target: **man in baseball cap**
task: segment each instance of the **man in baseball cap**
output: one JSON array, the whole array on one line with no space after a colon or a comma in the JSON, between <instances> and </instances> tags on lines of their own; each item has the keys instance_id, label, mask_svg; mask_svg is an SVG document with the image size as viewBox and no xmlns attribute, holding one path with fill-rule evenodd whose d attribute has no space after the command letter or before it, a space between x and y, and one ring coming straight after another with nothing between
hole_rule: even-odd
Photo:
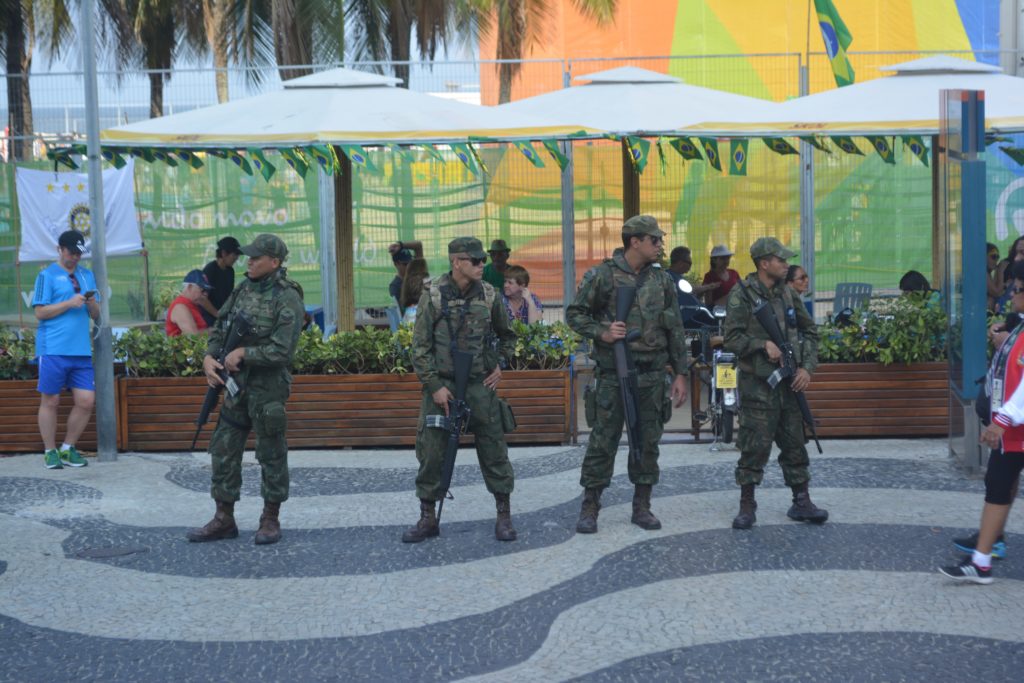
<instances>
[{"instance_id":1,"label":"man in baseball cap","mask_svg":"<svg viewBox=\"0 0 1024 683\"><path fill-rule=\"evenodd\" d=\"M511 251L506 241L502 239L496 239L491 242L490 248L488 251L492 262L486 265L483 272L483 280L488 282L500 292L504 289L505 273L509 265L508 260Z\"/></svg>"},{"instance_id":2,"label":"man in baseball cap","mask_svg":"<svg viewBox=\"0 0 1024 683\"><path fill-rule=\"evenodd\" d=\"M63 232L58 239L58 246L67 250L73 254L80 255L85 252L85 236L80 232L74 229Z\"/></svg>"},{"instance_id":3,"label":"man in baseball cap","mask_svg":"<svg viewBox=\"0 0 1024 683\"><path fill-rule=\"evenodd\" d=\"M205 274L200 269L194 269L185 275L181 293L173 300L168 308L165 321L165 331L168 336L176 336L198 334L205 334L209 326L202 314L199 301L206 298L207 294L212 288Z\"/></svg>"},{"instance_id":4,"label":"man in baseball cap","mask_svg":"<svg viewBox=\"0 0 1024 683\"><path fill-rule=\"evenodd\" d=\"M200 298L197 303L201 309L207 325L212 325L219 311L234 288L235 280L235 273L233 267L242 253L239 242L234 236L224 236L216 244L215 259L207 263L202 272L206 277L211 288L208 292L208 296Z\"/></svg>"},{"instance_id":5,"label":"man in baseball cap","mask_svg":"<svg viewBox=\"0 0 1024 683\"><path fill-rule=\"evenodd\" d=\"M757 270L731 292L724 326L725 350L736 354L741 363L738 386L743 417L740 421L736 443L741 452L735 470L735 479L741 490L739 512L732 522L733 529L749 529L756 521L755 488L761 483L774 441L780 448L778 459L786 483L793 491L793 503L786 515L793 520L822 524L828 519L828 511L815 506L809 496L809 462L802 416L797 396L808 387L817 364L818 333L814 321L793 289L785 283L789 259L796 254L774 237L762 237L754 242L749 251ZM773 340L754 314L754 308L763 304L772 312L785 339L781 346L791 353L796 372L773 385L768 380L783 365L783 348Z\"/></svg>"}]
</instances>

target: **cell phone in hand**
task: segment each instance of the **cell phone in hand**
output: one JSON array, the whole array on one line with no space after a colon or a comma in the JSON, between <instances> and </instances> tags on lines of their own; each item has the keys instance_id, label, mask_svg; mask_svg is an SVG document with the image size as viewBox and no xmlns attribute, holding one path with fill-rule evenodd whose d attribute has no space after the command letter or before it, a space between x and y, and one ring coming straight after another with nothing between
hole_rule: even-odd
<instances>
[{"instance_id":1,"label":"cell phone in hand","mask_svg":"<svg viewBox=\"0 0 1024 683\"><path fill-rule=\"evenodd\" d=\"M83 292L83 296L87 299L90 299L94 297L96 293L96 290L90 290Z\"/></svg>"}]
</instances>

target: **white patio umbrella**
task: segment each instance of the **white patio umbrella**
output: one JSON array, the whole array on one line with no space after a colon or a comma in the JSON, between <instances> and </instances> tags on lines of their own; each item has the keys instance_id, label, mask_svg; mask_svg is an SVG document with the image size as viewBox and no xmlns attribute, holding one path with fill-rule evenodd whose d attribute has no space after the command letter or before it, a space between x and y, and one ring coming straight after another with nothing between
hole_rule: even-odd
<instances>
[{"instance_id":1,"label":"white patio umbrella","mask_svg":"<svg viewBox=\"0 0 1024 683\"><path fill-rule=\"evenodd\" d=\"M631 65L575 77L572 81L584 84L535 96L499 106L499 110L541 118L555 124L575 125L622 135L653 136L722 116L732 111L742 110L758 118L772 116L779 105L773 102L683 83L681 79ZM626 217L639 213L639 175L635 172L627 145L623 141L623 210ZM571 257L573 253L572 167L569 163L562 178L563 218L563 252ZM566 301L571 300L575 283L574 259L565 258ZM567 157L572 146L566 141Z\"/></svg>"},{"instance_id":2,"label":"white patio umbrella","mask_svg":"<svg viewBox=\"0 0 1024 683\"><path fill-rule=\"evenodd\" d=\"M190 148L233 148L249 146L283 147L323 144L441 143L463 141L473 135L503 140L558 136L579 132L583 126L551 124L524 114L471 105L394 87L401 79L341 68L285 81L282 90L191 111L103 130L101 140L107 146ZM338 292L337 317L338 329L353 329L355 317L353 282L353 236L351 202L351 164L342 153L337 154L343 168L334 174L335 202L321 211L322 220L333 214L332 224L321 226L322 238L334 237L334 250L321 249L325 305L329 292ZM330 277L337 262L337 276Z\"/></svg>"}]
</instances>

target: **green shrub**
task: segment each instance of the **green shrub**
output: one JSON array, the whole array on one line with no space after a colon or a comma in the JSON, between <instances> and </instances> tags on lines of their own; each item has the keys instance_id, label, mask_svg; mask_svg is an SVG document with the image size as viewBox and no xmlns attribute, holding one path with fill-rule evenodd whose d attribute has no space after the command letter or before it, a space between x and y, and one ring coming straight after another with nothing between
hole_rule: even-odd
<instances>
[{"instance_id":1,"label":"green shrub","mask_svg":"<svg viewBox=\"0 0 1024 683\"><path fill-rule=\"evenodd\" d=\"M31 363L35 356L35 331L31 329L22 329L21 337L16 331L0 326L0 379L32 379L36 374L36 369Z\"/></svg>"},{"instance_id":2,"label":"green shrub","mask_svg":"<svg viewBox=\"0 0 1024 683\"><path fill-rule=\"evenodd\" d=\"M879 362L886 365L894 363L913 363L947 360L946 340L948 321L946 314L933 300L913 296L887 300L873 300L867 308L859 309L855 312L850 325L840 326L830 323L819 326L820 341L819 362Z\"/></svg>"}]
</instances>

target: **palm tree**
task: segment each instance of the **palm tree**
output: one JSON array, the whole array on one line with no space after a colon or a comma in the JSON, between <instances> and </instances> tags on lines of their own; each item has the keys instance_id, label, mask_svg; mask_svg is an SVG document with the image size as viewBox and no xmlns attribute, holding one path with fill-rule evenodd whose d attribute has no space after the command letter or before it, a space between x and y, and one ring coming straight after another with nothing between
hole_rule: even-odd
<instances>
[{"instance_id":1,"label":"palm tree","mask_svg":"<svg viewBox=\"0 0 1024 683\"><path fill-rule=\"evenodd\" d=\"M417 50L421 58L433 60L438 48L446 45L449 35L455 27L456 11L459 0L346 0L345 15L350 21L350 35L349 56L356 60L367 59L378 61L391 60L396 77L402 79L402 87L408 87L412 40L414 29Z\"/></svg>"},{"instance_id":2,"label":"palm tree","mask_svg":"<svg viewBox=\"0 0 1024 683\"><path fill-rule=\"evenodd\" d=\"M9 160L22 160L30 158L32 149L29 137L33 132L32 110L29 86L29 77L34 43L32 29L33 19L31 2L23 2L19 0L0 0L0 47L5 61L7 82L8 134L10 138Z\"/></svg>"},{"instance_id":3,"label":"palm tree","mask_svg":"<svg viewBox=\"0 0 1024 683\"><path fill-rule=\"evenodd\" d=\"M459 0L458 12L460 25L467 27L474 39L481 35L486 36L496 30L497 39L496 60L516 60L499 63L499 105L510 101L513 81L522 68L519 62L531 48L539 42L552 14L551 0ZM572 0L574 6L584 15L600 25L613 20L617 4L617 0Z\"/></svg>"}]
</instances>

